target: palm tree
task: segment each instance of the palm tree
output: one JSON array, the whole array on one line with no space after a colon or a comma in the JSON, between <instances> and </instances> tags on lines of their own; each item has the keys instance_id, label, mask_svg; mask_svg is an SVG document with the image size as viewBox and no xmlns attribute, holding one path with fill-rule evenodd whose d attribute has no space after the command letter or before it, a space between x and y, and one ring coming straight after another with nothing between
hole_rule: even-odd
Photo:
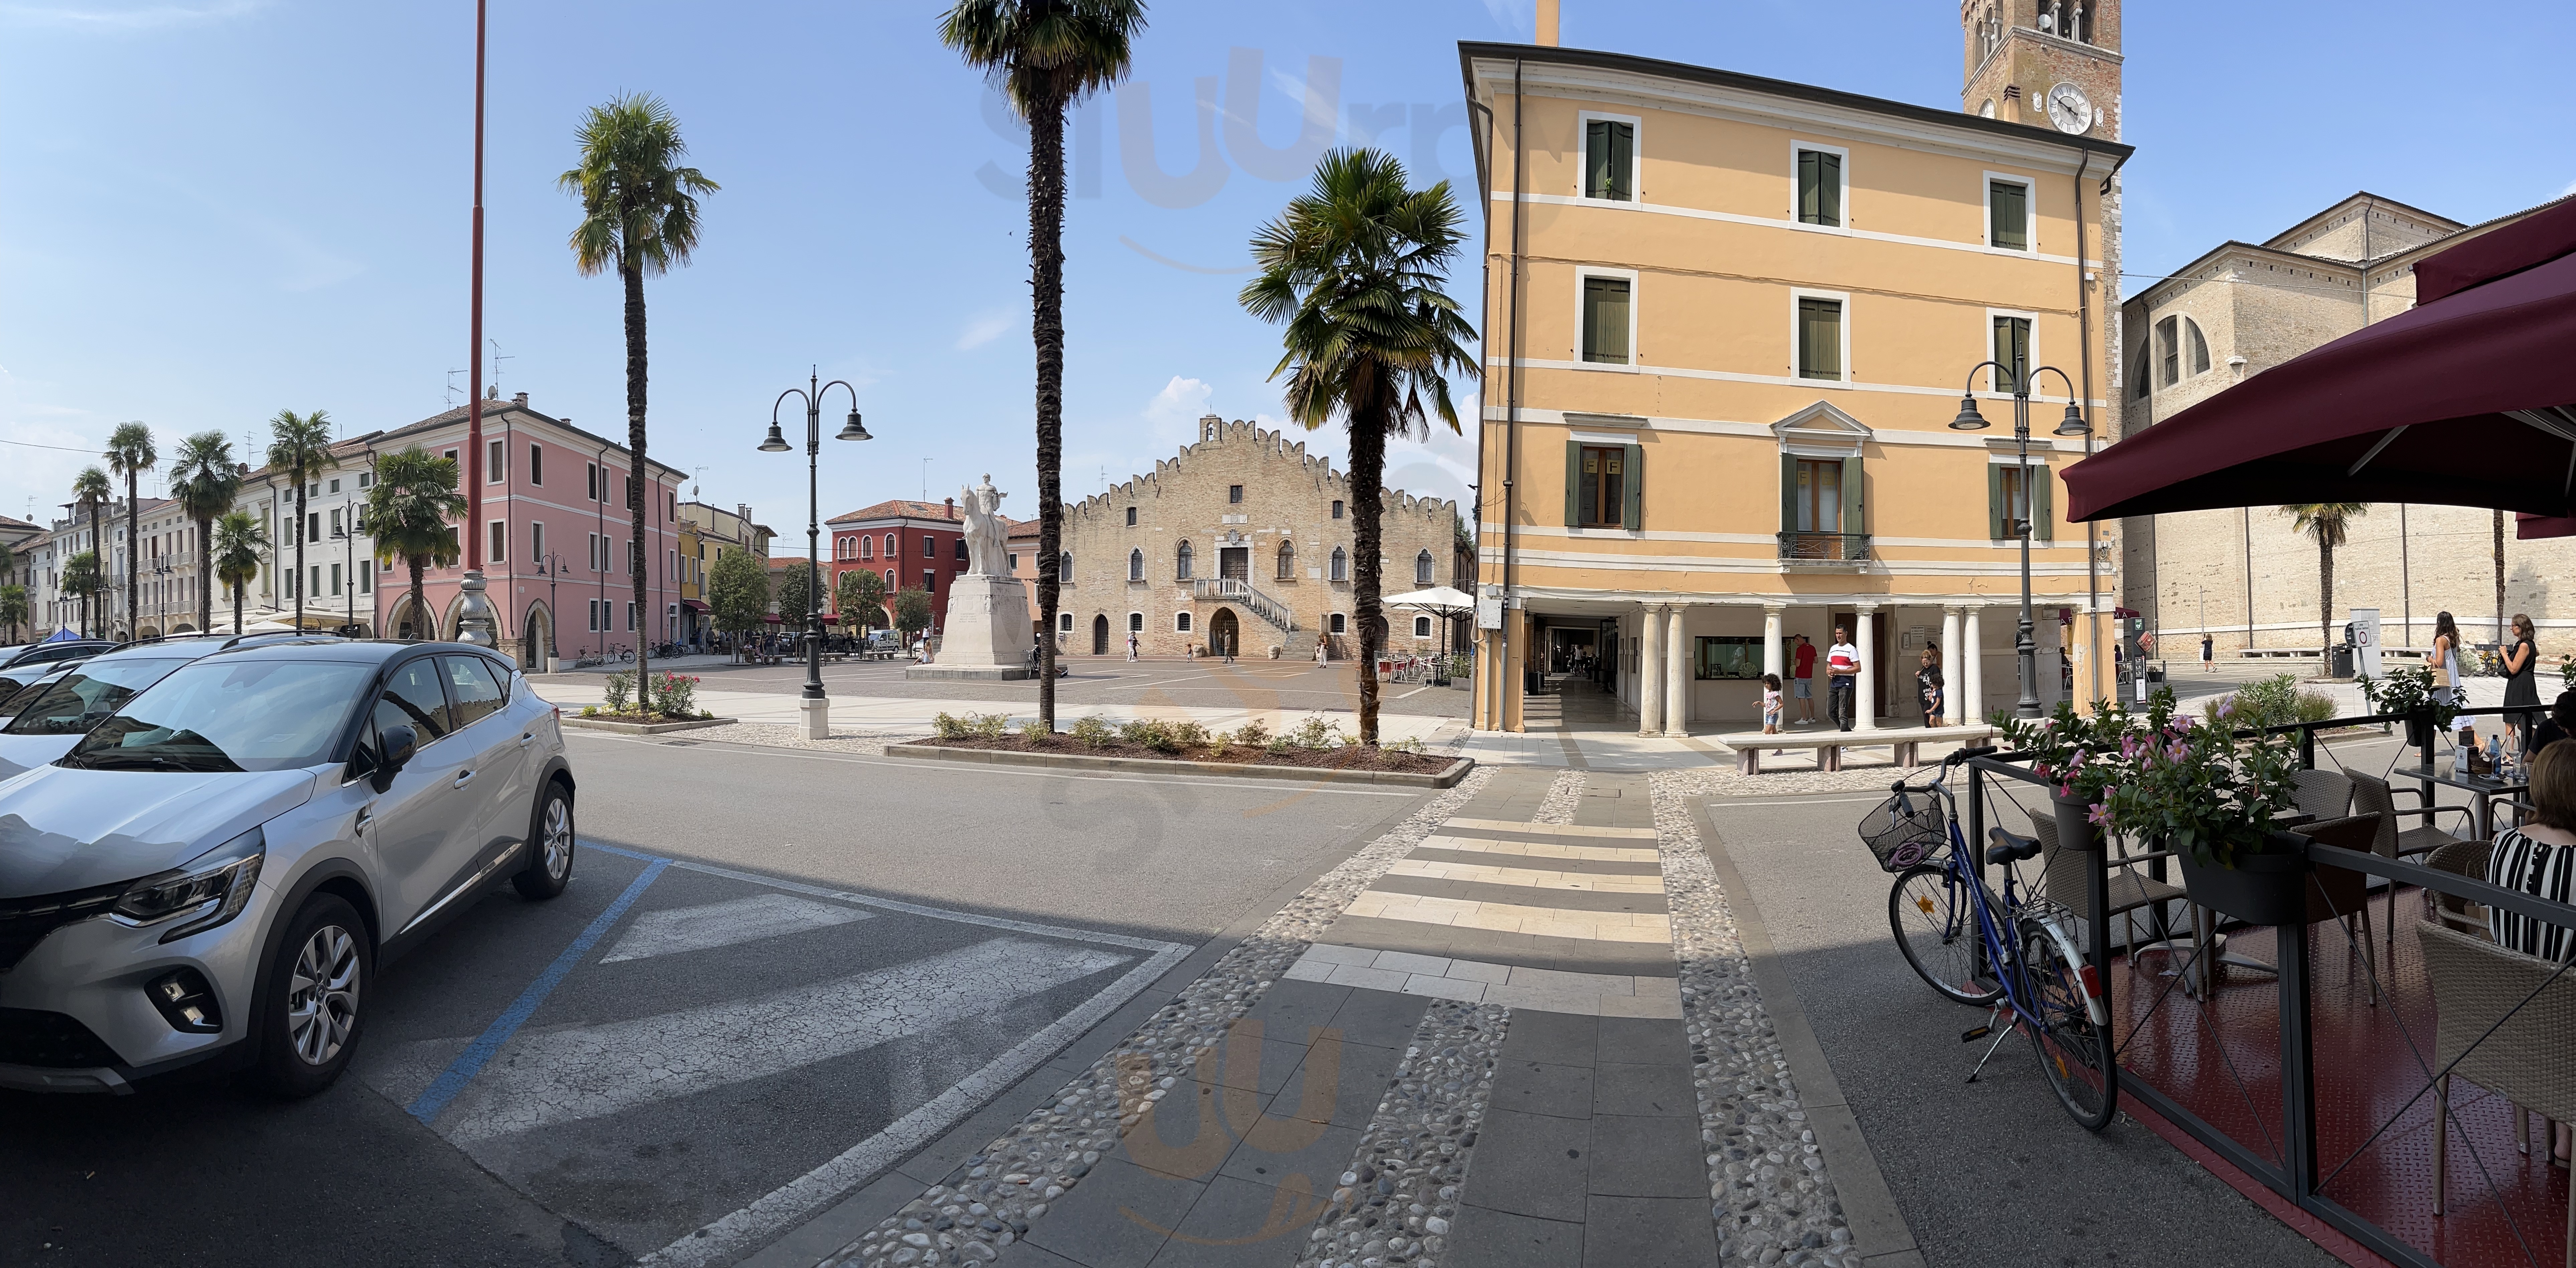
<instances>
[{"instance_id":1,"label":"palm tree","mask_svg":"<svg viewBox=\"0 0 2576 1268\"><path fill-rule=\"evenodd\" d=\"M139 630L139 580L141 559L139 536L139 475L157 466L158 458L151 430L140 420L121 424L115 428L103 455L111 472L124 476L127 496L127 547L124 571L129 631Z\"/></svg>"},{"instance_id":2,"label":"palm tree","mask_svg":"<svg viewBox=\"0 0 2576 1268\"><path fill-rule=\"evenodd\" d=\"M1064 187L1063 129L1067 112L1079 99L1122 78L1129 68L1132 42L1146 25L1141 0L960 0L941 18L940 39L999 86L1031 129L1031 152L1027 178L1036 376L1036 457L1040 527L1037 578L1040 625L1039 722L1051 731L1055 720L1055 635L1060 594L1063 345L1062 290Z\"/></svg>"},{"instance_id":3,"label":"palm tree","mask_svg":"<svg viewBox=\"0 0 2576 1268\"><path fill-rule=\"evenodd\" d=\"M1322 157L1309 190L1254 236L1251 246L1260 274L1241 291L1240 303L1258 319L1285 323L1285 352L1272 375L1288 374L1284 403L1290 417L1312 431L1339 417L1350 434L1349 462L1355 550L1354 604L1359 630L1360 740L1377 743L1379 695L1374 666L1384 635L1380 610L1382 481L1387 437L1428 434L1431 415L1459 431L1446 375L1475 376L1475 361L1461 344L1477 337L1443 289L1446 267L1462 244L1461 213L1445 180L1419 191L1408 186L1402 164L1378 150L1340 149Z\"/></svg>"},{"instance_id":4,"label":"palm tree","mask_svg":"<svg viewBox=\"0 0 2576 1268\"><path fill-rule=\"evenodd\" d=\"M614 269L623 283L628 428L631 468L627 489L632 545L627 563L636 614L648 614L645 540L646 500L650 495L647 458L647 334L643 279L688 263L701 235L698 196L721 188L695 168L676 165L688 152L675 116L659 98L639 92L591 108L579 129L580 165L560 175L559 186L580 198L584 217L569 237L580 275L591 276ZM636 676L639 707L649 710L647 667L651 639L638 630Z\"/></svg>"},{"instance_id":5,"label":"palm tree","mask_svg":"<svg viewBox=\"0 0 2576 1268\"><path fill-rule=\"evenodd\" d=\"M468 512L467 498L457 490L457 461L432 455L416 445L378 459L373 486L360 516L359 530L371 536L379 564L406 564L415 621L427 623L434 638L437 624L430 620L423 593L423 568L453 564L461 553L457 534L450 529L449 520L461 520Z\"/></svg>"},{"instance_id":6,"label":"palm tree","mask_svg":"<svg viewBox=\"0 0 2576 1268\"><path fill-rule=\"evenodd\" d=\"M172 494L196 527L197 623L199 630L211 629L212 593L210 586L212 555L210 548L213 521L230 510L239 493L241 480L229 439L221 430L209 430L187 437L177 449L170 471Z\"/></svg>"},{"instance_id":7,"label":"palm tree","mask_svg":"<svg viewBox=\"0 0 2576 1268\"><path fill-rule=\"evenodd\" d=\"M104 543L100 535L103 506L113 495L106 471L92 465L75 476L72 488L77 505L87 508L90 525L92 565L80 586L74 587L67 581L64 588L82 594L82 630L84 637L92 633L91 614L96 595L103 581L96 566L96 559ZM103 629L108 623L103 619L99 623Z\"/></svg>"},{"instance_id":8,"label":"palm tree","mask_svg":"<svg viewBox=\"0 0 2576 1268\"><path fill-rule=\"evenodd\" d=\"M243 510L226 511L216 522L208 548L213 557L213 569L216 576L231 593L234 619L233 634L243 633L243 605L247 585L257 577L262 557L273 545L256 517Z\"/></svg>"},{"instance_id":9,"label":"palm tree","mask_svg":"<svg viewBox=\"0 0 2576 1268\"><path fill-rule=\"evenodd\" d=\"M304 630L303 613L308 590L305 572L307 485L319 472L338 466L332 451L332 429L326 412L318 409L299 416L293 410L282 410L270 421L271 437L265 458L273 474L293 482L295 513L290 529L295 545L293 584L296 630Z\"/></svg>"},{"instance_id":10,"label":"palm tree","mask_svg":"<svg viewBox=\"0 0 2576 1268\"><path fill-rule=\"evenodd\" d=\"M2278 512L2293 519L2295 531L2306 533L2316 541L2319 547L2321 647L2321 657L2330 657L2333 623L2334 550L2347 542L2350 521L2366 516L2369 508L2367 503L2344 502L2335 503L2283 505Z\"/></svg>"},{"instance_id":11,"label":"palm tree","mask_svg":"<svg viewBox=\"0 0 2576 1268\"><path fill-rule=\"evenodd\" d=\"M5 623L8 631L8 642L15 645L19 626L29 619L29 602L25 586L11 584L0 587L0 623Z\"/></svg>"}]
</instances>

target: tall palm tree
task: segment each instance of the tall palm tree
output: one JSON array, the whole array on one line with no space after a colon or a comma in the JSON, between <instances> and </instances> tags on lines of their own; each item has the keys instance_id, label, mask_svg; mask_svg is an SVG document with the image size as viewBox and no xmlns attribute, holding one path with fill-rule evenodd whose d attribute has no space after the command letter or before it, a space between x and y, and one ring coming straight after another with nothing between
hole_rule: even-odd
<instances>
[{"instance_id":1,"label":"tall palm tree","mask_svg":"<svg viewBox=\"0 0 2576 1268\"><path fill-rule=\"evenodd\" d=\"M96 552L86 550L74 554L65 560L61 575L61 581L65 592L88 595L96 591L100 583ZM84 600L82 620L84 638L90 634L87 604Z\"/></svg>"},{"instance_id":2,"label":"tall palm tree","mask_svg":"<svg viewBox=\"0 0 2576 1268\"><path fill-rule=\"evenodd\" d=\"M256 517L243 510L226 511L216 522L207 549L213 557L214 574L231 593L234 619L233 634L243 633L243 608L247 585L257 577L262 558L272 544Z\"/></svg>"},{"instance_id":3,"label":"tall palm tree","mask_svg":"<svg viewBox=\"0 0 2576 1268\"><path fill-rule=\"evenodd\" d=\"M940 39L999 86L1031 129L1031 152L1027 179L1036 377L1036 455L1039 522L1037 589L1040 624L1039 722L1051 730L1055 720L1055 636L1060 595L1063 330L1062 239L1065 189L1063 135L1066 112L1081 98L1122 78L1129 68L1133 41L1146 25L1141 0L960 0L941 18Z\"/></svg>"},{"instance_id":4,"label":"tall palm tree","mask_svg":"<svg viewBox=\"0 0 2576 1268\"><path fill-rule=\"evenodd\" d=\"M91 614L103 578L95 563L104 544L101 534L101 521L104 505L113 495L107 472L93 466L84 469L75 478L72 489L76 503L87 510L90 526L92 565L78 591L82 597L82 630L85 637L92 633ZM99 625L102 633L107 624L102 615ZM74 589L67 583L66 590Z\"/></svg>"},{"instance_id":5,"label":"tall palm tree","mask_svg":"<svg viewBox=\"0 0 2576 1268\"><path fill-rule=\"evenodd\" d=\"M310 535L306 529L308 484L318 473L338 466L332 451L332 428L326 412L319 409L300 415L291 410L281 410L270 422L270 439L265 460L273 473L293 483L295 514L290 530L295 544L295 566L293 576L295 627L300 632L304 629L303 612L309 590L305 570L305 546Z\"/></svg>"},{"instance_id":6,"label":"tall palm tree","mask_svg":"<svg viewBox=\"0 0 2576 1268\"><path fill-rule=\"evenodd\" d=\"M587 277L614 269L623 284L628 428L631 468L626 493L632 533L627 565L638 624L647 625L646 505L652 489L647 460L647 334L643 279L689 262L702 230L697 197L721 188L695 168L677 165L688 152L675 116L660 98L638 92L590 109L577 133L581 164L559 176L559 186L581 199L583 218L569 237L579 273ZM647 668L651 638L638 629L636 677L639 707L649 707Z\"/></svg>"},{"instance_id":7,"label":"tall palm tree","mask_svg":"<svg viewBox=\"0 0 2576 1268\"><path fill-rule=\"evenodd\" d=\"M15 645L19 626L27 622L30 614L28 596L24 586L15 584L0 586L0 624L5 624L8 631L8 642Z\"/></svg>"},{"instance_id":8,"label":"tall palm tree","mask_svg":"<svg viewBox=\"0 0 2576 1268\"><path fill-rule=\"evenodd\" d=\"M1285 323L1283 356L1271 376L1288 375L1284 403L1290 417L1312 431L1339 417L1350 435L1349 474L1354 525L1354 614L1358 624L1360 742L1377 743L1379 694L1374 665L1385 634L1380 608L1382 481L1387 437L1429 433L1431 416L1460 430L1446 376L1478 373L1463 343L1477 336L1441 287L1463 239L1461 213L1445 180L1424 189L1410 188L1400 162L1374 149L1340 149L1320 159L1310 192L1291 201L1283 214L1256 233L1251 244L1259 275L1242 289L1239 302L1256 318Z\"/></svg>"},{"instance_id":9,"label":"tall palm tree","mask_svg":"<svg viewBox=\"0 0 2576 1268\"><path fill-rule=\"evenodd\" d=\"M2293 528L2312 537L2319 547L2321 648L2330 649L2333 644L2334 551L2347 542L2350 522L2366 515L2370 507L2367 503L2342 502L2335 503L2283 505L2278 514L2293 518ZM2321 657L2330 657L2330 651L2321 651Z\"/></svg>"},{"instance_id":10,"label":"tall palm tree","mask_svg":"<svg viewBox=\"0 0 2576 1268\"><path fill-rule=\"evenodd\" d=\"M2491 512L2492 534L2492 555L2495 605L2497 616L2497 648L2502 649L2510 638L2505 611L2505 538L2503 512L2498 509Z\"/></svg>"},{"instance_id":11,"label":"tall palm tree","mask_svg":"<svg viewBox=\"0 0 2576 1268\"><path fill-rule=\"evenodd\" d=\"M425 566L453 564L460 556L459 536L450 530L449 521L463 519L468 510L468 499L458 490L457 461L432 455L416 445L378 458L374 482L360 516L359 530L372 537L378 563L406 565L415 622L426 624L434 638L437 626L425 604L422 576Z\"/></svg>"},{"instance_id":12,"label":"tall palm tree","mask_svg":"<svg viewBox=\"0 0 2576 1268\"><path fill-rule=\"evenodd\" d=\"M213 522L232 508L242 483L230 441L221 430L209 430L189 436L179 445L170 469L172 492L183 512L196 526L195 543L197 578L197 625L200 630L211 629L212 600L211 578L212 554L210 547Z\"/></svg>"},{"instance_id":13,"label":"tall palm tree","mask_svg":"<svg viewBox=\"0 0 2576 1268\"><path fill-rule=\"evenodd\" d=\"M127 514L126 554L124 571L129 631L139 631L139 581L141 557L139 535L139 476L157 465L158 457L151 431L143 422L134 421L121 424L114 429L103 456L111 472L124 476L126 486Z\"/></svg>"}]
</instances>

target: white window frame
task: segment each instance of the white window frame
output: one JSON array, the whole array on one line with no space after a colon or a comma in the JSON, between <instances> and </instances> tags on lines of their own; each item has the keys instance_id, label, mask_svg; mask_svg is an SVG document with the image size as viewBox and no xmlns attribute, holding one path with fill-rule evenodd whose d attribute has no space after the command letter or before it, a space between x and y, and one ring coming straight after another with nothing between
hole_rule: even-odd
<instances>
[{"instance_id":1,"label":"white window frame","mask_svg":"<svg viewBox=\"0 0 2576 1268\"><path fill-rule=\"evenodd\" d=\"M1790 145L1789 176L1790 196L1786 219L1790 227L1797 230L1830 234L1847 237L1851 235L1852 221L1850 193L1851 153L1848 147L1792 138ZM1840 160L1840 175L1837 203L1841 210L1841 225L1829 226L1808 224L1799 218L1798 155L1810 151L1836 154Z\"/></svg>"},{"instance_id":2,"label":"white window frame","mask_svg":"<svg viewBox=\"0 0 2576 1268\"><path fill-rule=\"evenodd\" d=\"M1074 630L1074 616L1070 611L1059 612L1059 635L1070 635Z\"/></svg>"},{"instance_id":3,"label":"white window frame","mask_svg":"<svg viewBox=\"0 0 2576 1268\"><path fill-rule=\"evenodd\" d=\"M1637 374L1642 358L1638 339L1641 296L1638 270L1590 266L1577 266L1572 295L1573 333L1570 361L1575 370ZM1586 360L1582 343L1584 331L1584 284L1593 277L1623 279L1630 286L1627 363L1599 363Z\"/></svg>"},{"instance_id":4,"label":"white window frame","mask_svg":"<svg viewBox=\"0 0 2576 1268\"><path fill-rule=\"evenodd\" d=\"M1131 610L1127 615L1127 621L1124 632L1131 634L1142 634L1144 627L1144 612Z\"/></svg>"},{"instance_id":5,"label":"white window frame","mask_svg":"<svg viewBox=\"0 0 2576 1268\"><path fill-rule=\"evenodd\" d=\"M1854 312L1850 294L1845 292L1793 287L1790 292L1787 316L1790 355L1787 367L1787 377L1798 383L1851 383L1855 381L1851 347ZM1839 378L1819 379L1803 376L1799 363L1799 300L1808 298L1831 300L1838 304L1841 319L1838 323L1838 350Z\"/></svg>"},{"instance_id":6,"label":"white window frame","mask_svg":"<svg viewBox=\"0 0 2576 1268\"><path fill-rule=\"evenodd\" d=\"M1346 635L1348 631L1348 617L1346 613L1338 612L1328 613L1326 632L1331 635Z\"/></svg>"},{"instance_id":7,"label":"white window frame","mask_svg":"<svg viewBox=\"0 0 2576 1268\"><path fill-rule=\"evenodd\" d=\"M1175 612L1174 632L1186 634L1193 633L1193 615L1191 611L1185 609Z\"/></svg>"},{"instance_id":8,"label":"white window frame","mask_svg":"<svg viewBox=\"0 0 2576 1268\"><path fill-rule=\"evenodd\" d=\"M1988 307L1985 311L1981 334L1984 352L1980 360L1993 360L1992 325L1996 317L2025 319L2030 325L2029 369L2034 370L2045 364L2041 349L2041 327L2038 314L2033 311ZM2010 399L2012 393L1996 391L1994 374L1990 367L1988 387L1979 394L1996 399ZM2031 394L2034 401L2047 400L2036 390Z\"/></svg>"},{"instance_id":9,"label":"white window frame","mask_svg":"<svg viewBox=\"0 0 2576 1268\"><path fill-rule=\"evenodd\" d=\"M1986 250L2018 258L2038 258L2042 252L2037 233L2036 184L2034 178L2020 174L1988 170L1982 173L1980 188L1981 213L1979 239ZM1993 223L1991 194L1993 185L1999 182L2021 185L2025 194L2025 237L2027 245L2024 249L2003 248L1995 245L1992 236Z\"/></svg>"},{"instance_id":10,"label":"white window frame","mask_svg":"<svg viewBox=\"0 0 2576 1268\"><path fill-rule=\"evenodd\" d=\"M1431 623L1432 617L1422 614L1417 614L1414 618L1413 627L1414 631L1412 636L1417 639L1426 639L1435 637L1435 631Z\"/></svg>"},{"instance_id":11,"label":"white window frame","mask_svg":"<svg viewBox=\"0 0 2576 1268\"><path fill-rule=\"evenodd\" d=\"M1577 139L1578 166L1574 174L1577 187L1575 193L1582 206L1602 206L1636 208L1643 204L1642 165L1644 136L1641 117L1608 112L1584 110L1579 112ZM1629 177L1630 197L1624 202L1590 197L1584 183L1590 166L1588 152L1589 124L1594 121L1625 123L1631 127L1632 147Z\"/></svg>"}]
</instances>

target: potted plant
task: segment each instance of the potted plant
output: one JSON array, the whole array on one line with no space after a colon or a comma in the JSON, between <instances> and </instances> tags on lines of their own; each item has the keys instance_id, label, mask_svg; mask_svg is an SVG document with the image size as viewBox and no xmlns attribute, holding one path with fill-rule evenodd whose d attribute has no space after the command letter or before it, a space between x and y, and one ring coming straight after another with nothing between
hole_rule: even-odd
<instances>
[{"instance_id":1,"label":"potted plant","mask_svg":"<svg viewBox=\"0 0 2576 1268\"><path fill-rule=\"evenodd\" d=\"M2233 738L2230 709L2223 709L2216 725L2193 725L2179 718L2128 738L2115 763L2118 779L2105 787L2093 813L2097 824L2161 843L2175 851L2190 900L2251 924L2301 924L2306 920L2306 839L2274 828L2274 815L2293 804L2298 757L2295 738L2285 735Z\"/></svg>"},{"instance_id":2,"label":"potted plant","mask_svg":"<svg viewBox=\"0 0 2576 1268\"><path fill-rule=\"evenodd\" d=\"M2175 698L2170 688L2158 687L2152 695L2146 714L2134 714L2116 701L2097 701L2090 716L2078 716L2069 702L2061 702L2052 716L2034 721L1997 715L1992 720L2011 749L2033 754L2032 773L2051 782L2060 842L2074 848L2101 849L2104 821L2098 811L2109 789L2120 783L2137 738L2160 730L2171 722Z\"/></svg>"},{"instance_id":3,"label":"potted plant","mask_svg":"<svg viewBox=\"0 0 2576 1268\"><path fill-rule=\"evenodd\" d=\"M2429 664L2395 668L2382 677L2359 676L2358 686L2371 707L2383 714L2402 715L2405 719L2407 744L2420 749L2430 744L2435 730L2448 727L2457 711L2453 703L2437 698Z\"/></svg>"}]
</instances>

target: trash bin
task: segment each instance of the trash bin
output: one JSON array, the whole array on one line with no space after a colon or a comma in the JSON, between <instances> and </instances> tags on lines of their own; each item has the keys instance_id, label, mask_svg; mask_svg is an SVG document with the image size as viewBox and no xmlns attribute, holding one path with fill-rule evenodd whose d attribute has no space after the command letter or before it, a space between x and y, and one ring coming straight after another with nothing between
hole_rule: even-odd
<instances>
[{"instance_id":1,"label":"trash bin","mask_svg":"<svg viewBox=\"0 0 2576 1268\"><path fill-rule=\"evenodd\" d=\"M2149 668L2147 675L2147 681L2151 686L2162 685L2166 680L2166 671L2160 664Z\"/></svg>"},{"instance_id":2,"label":"trash bin","mask_svg":"<svg viewBox=\"0 0 2576 1268\"><path fill-rule=\"evenodd\" d=\"M2336 678L2352 678L2355 673L2355 649L2348 645L2337 645L2331 649L2331 666L2329 676Z\"/></svg>"}]
</instances>

